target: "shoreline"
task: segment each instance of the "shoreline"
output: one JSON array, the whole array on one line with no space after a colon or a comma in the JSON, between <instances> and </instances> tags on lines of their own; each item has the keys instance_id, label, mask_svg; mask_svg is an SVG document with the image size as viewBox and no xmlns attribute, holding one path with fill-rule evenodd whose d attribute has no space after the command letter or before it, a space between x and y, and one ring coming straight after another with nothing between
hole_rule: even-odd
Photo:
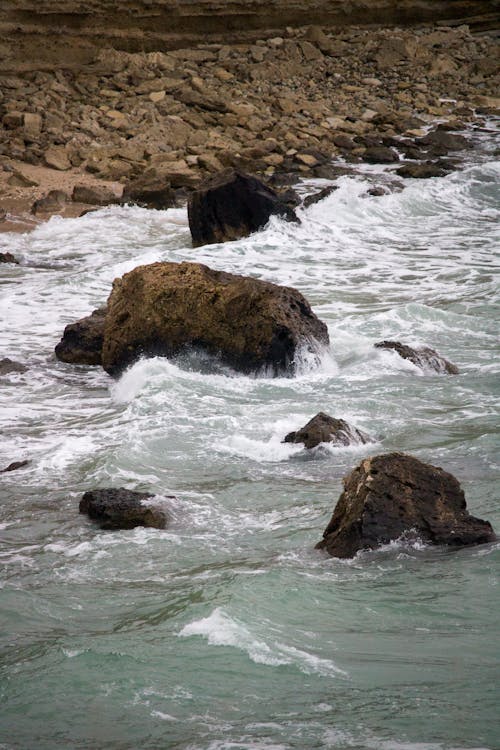
<instances>
[{"instance_id":1,"label":"shoreline","mask_svg":"<svg viewBox=\"0 0 500 750\"><path fill-rule=\"evenodd\" d=\"M95 51L94 61L72 70L62 66L52 70L26 71L22 62L0 75L0 231L28 231L54 214L72 218L104 202L74 203L71 196L75 185L108 190L107 202L119 202L123 190L137 182L162 184L171 189L171 205L181 204L202 181L230 167L254 174L275 187L291 185L303 178L320 177L334 180L341 162L354 169L357 163L395 163L394 150L404 150L401 164L421 162L453 170L448 154L458 150L442 143L424 146L425 135L436 126L451 134L464 130L483 116L500 113L498 54L499 43L494 32L473 34L467 26L447 27L441 23L431 26L397 27L287 28L285 35L242 44L204 44L161 52L128 53L111 49ZM51 191L61 191L38 204Z\"/></svg>"}]
</instances>

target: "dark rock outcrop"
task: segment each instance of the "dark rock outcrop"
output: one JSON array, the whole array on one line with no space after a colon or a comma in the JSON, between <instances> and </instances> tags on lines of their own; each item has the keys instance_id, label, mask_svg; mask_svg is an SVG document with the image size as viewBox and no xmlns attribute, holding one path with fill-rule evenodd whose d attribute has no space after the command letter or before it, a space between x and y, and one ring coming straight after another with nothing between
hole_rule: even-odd
<instances>
[{"instance_id":1,"label":"dark rock outcrop","mask_svg":"<svg viewBox=\"0 0 500 750\"><path fill-rule=\"evenodd\" d=\"M339 499L331 519L317 548L326 550L332 556L343 558L353 557L359 550L376 548L399 538L406 533L414 534L427 543L454 546L474 545L494 541L496 537L489 522L471 516L467 511L464 494L457 479L440 468L424 463L409 455L394 453L367 458L344 479L344 490Z\"/></svg>"},{"instance_id":2,"label":"dark rock outcrop","mask_svg":"<svg viewBox=\"0 0 500 750\"><path fill-rule=\"evenodd\" d=\"M98 365L102 364L102 351L105 321L106 317L106 306L95 310L88 316L66 326L61 340L55 348L56 357L61 361L73 364Z\"/></svg>"},{"instance_id":3,"label":"dark rock outcrop","mask_svg":"<svg viewBox=\"0 0 500 750\"><path fill-rule=\"evenodd\" d=\"M395 172L400 176L406 178L426 179L433 177L440 177L445 175L450 171L434 162L426 162L424 163L418 163L406 164L398 168Z\"/></svg>"},{"instance_id":4,"label":"dark rock outcrop","mask_svg":"<svg viewBox=\"0 0 500 750\"><path fill-rule=\"evenodd\" d=\"M4 358L0 360L0 375L4 375L12 373L22 373L26 372L29 368L21 363L14 361L9 358Z\"/></svg>"},{"instance_id":5,"label":"dark rock outcrop","mask_svg":"<svg viewBox=\"0 0 500 750\"><path fill-rule=\"evenodd\" d=\"M4 263L19 264L19 262L16 258L12 253L8 252L5 253L1 252L0 255L0 263Z\"/></svg>"},{"instance_id":6,"label":"dark rock outcrop","mask_svg":"<svg viewBox=\"0 0 500 750\"><path fill-rule=\"evenodd\" d=\"M396 341L386 341L386 340L373 345L377 348L392 350L398 354L404 359L408 360L417 366L424 370L430 370L444 374L459 374L458 368L439 354L434 349L427 347L422 347L414 348Z\"/></svg>"},{"instance_id":7,"label":"dark rock outcrop","mask_svg":"<svg viewBox=\"0 0 500 750\"><path fill-rule=\"evenodd\" d=\"M341 445L362 444L370 442L370 438L365 434L341 419L336 419L331 417L323 412L319 412L303 427L297 431L291 432L285 436L283 443L303 443L307 449L311 449L322 443L328 442L337 445Z\"/></svg>"},{"instance_id":8,"label":"dark rock outcrop","mask_svg":"<svg viewBox=\"0 0 500 750\"><path fill-rule=\"evenodd\" d=\"M334 192L339 189L337 185L333 185L331 186L327 186L318 192L315 193L308 196L303 200L302 205L305 208L309 208L308 207L321 201L328 197Z\"/></svg>"},{"instance_id":9,"label":"dark rock outcrop","mask_svg":"<svg viewBox=\"0 0 500 750\"><path fill-rule=\"evenodd\" d=\"M172 356L192 348L198 348L220 357L221 361L243 372L254 372L268 366L276 374L294 372L296 351L303 345L314 351L329 341L326 325L317 318L306 300L297 290L252 278L213 270L201 264L164 262L139 267L114 282L107 309L102 359L104 370L113 375L119 375L124 369L142 356Z\"/></svg>"},{"instance_id":10,"label":"dark rock outcrop","mask_svg":"<svg viewBox=\"0 0 500 750\"><path fill-rule=\"evenodd\" d=\"M439 156L447 154L450 151L458 151L471 148L471 144L468 139L461 135L450 132L441 128L437 128L426 135L420 138L416 141L419 146L423 146L434 155Z\"/></svg>"},{"instance_id":11,"label":"dark rock outcrop","mask_svg":"<svg viewBox=\"0 0 500 750\"><path fill-rule=\"evenodd\" d=\"M399 157L396 151L390 147L382 146L372 146L365 149L365 150L361 157L363 161L372 164L387 164L394 163L399 161Z\"/></svg>"},{"instance_id":12,"label":"dark rock outcrop","mask_svg":"<svg viewBox=\"0 0 500 750\"><path fill-rule=\"evenodd\" d=\"M162 210L175 206L176 202L175 193L171 185L163 177L150 173L144 173L144 174L126 184L123 192L122 199L123 203L132 203L143 207Z\"/></svg>"},{"instance_id":13,"label":"dark rock outcrop","mask_svg":"<svg viewBox=\"0 0 500 750\"><path fill-rule=\"evenodd\" d=\"M15 461L11 463L5 468L0 470L0 473L5 473L17 470L24 467L30 463L29 460L23 460L21 461Z\"/></svg>"},{"instance_id":14,"label":"dark rock outcrop","mask_svg":"<svg viewBox=\"0 0 500 750\"><path fill-rule=\"evenodd\" d=\"M142 502L155 496L145 493L140 493L121 488L111 488L89 491L85 492L79 504L80 513L86 514L98 523L103 530L129 529L140 526L162 529L166 527L167 518L164 512L157 508L146 505Z\"/></svg>"},{"instance_id":15,"label":"dark rock outcrop","mask_svg":"<svg viewBox=\"0 0 500 750\"><path fill-rule=\"evenodd\" d=\"M298 221L294 211L271 189L255 178L236 171L227 171L216 176L205 183L189 197L188 214L193 246L198 246L234 240L244 237L264 227L272 215L279 215L290 221Z\"/></svg>"}]
</instances>

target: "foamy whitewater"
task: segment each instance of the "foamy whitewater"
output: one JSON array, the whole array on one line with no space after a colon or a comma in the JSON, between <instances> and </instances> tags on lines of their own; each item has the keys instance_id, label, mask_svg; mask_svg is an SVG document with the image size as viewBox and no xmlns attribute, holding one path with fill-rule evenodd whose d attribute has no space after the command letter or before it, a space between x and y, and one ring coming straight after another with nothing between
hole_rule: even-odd
<instances>
[{"instance_id":1,"label":"foamy whitewater","mask_svg":"<svg viewBox=\"0 0 500 750\"><path fill-rule=\"evenodd\" d=\"M300 212L300 227L275 219L262 231L242 241L192 249L185 209L150 211L134 207L109 207L74 220L54 218L25 235L0 234L0 250L15 253L23 264L1 266L0 308L2 321L0 354L29 365L28 372L0 377L0 467L28 458L29 466L0 476L1 750L298 750L354 748L358 750L495 750L500 746L498 675L498 579L499 543L455 551L403 540L345 562L314 551L341 491L341 479L368 454L403 450L452 472L461 481L471 513L489 520L500 533L498 410L499 381L498 206L500 165L495 159L494 123L474 135L476 147L462 170L439 179L405 181L406 189L379 197L366 196L368 187L392 180L390 169L368 168L363 176L341 178L330 197ZM115 382L100 369L59 363L52 354L66 324L86 315L106 301L113 279L143 263L166 261L200 261L214 268L249 275L298 288L329 327L331 346L318 364L302 357L296 378L245 377L199 354L179 360L155 359L139 362ZM167 529L103 532L77 511L84 490L108 486L154 492L172 520ZM281 440L321 410L345 420L373 437L375 443L342 448L323 446L310 452ZM383 338L432 347L461 368L458 377L430 373L373 344ZM320 181L300 186L305 194L327 185Z\"/></svg>"}]
</instances>

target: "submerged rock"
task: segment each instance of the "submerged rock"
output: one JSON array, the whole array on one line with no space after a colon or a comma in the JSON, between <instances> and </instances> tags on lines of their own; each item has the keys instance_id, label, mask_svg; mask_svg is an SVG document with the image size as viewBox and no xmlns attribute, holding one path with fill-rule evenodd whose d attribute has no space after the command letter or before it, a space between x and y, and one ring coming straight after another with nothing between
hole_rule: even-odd
<instances>
[{"instance_id":1,"label":"submerged rock","mask_svg":"<svg viewBox=\"0 0 500 750\"><path fill-rule=\"evenodd\" d=\"M427 543L454 546L474 545L494 541L496 537L489 522L471 516L467 511L464 494L457 479L440 468L422 462L414 457L399 453L391 453L366 459L344 479L344 490L339 499L331 519L323 534L323 540L316 545L316 549L323 549L333 556L343 558L353 557L360 549L374 549L397 539L409 531Z\"/></svg>"},{"instance_id":2,"label":"submerged rock","mask_svg":"<svg viewBox=\"0 0 500 750\"><path fill-rule=\"evenodd\" d=\"M309 208L308 207L321 201L328 197L334 192L339 189L337 185L333 185L331 186L327 186L318 192L315 193L308 196L303 200L302 205L305 208Z\"/></svg>"},{"instance_id":3,"label":"submerged rock","mask_svg":"<svg viewBox=\"0 0 500 750\"><path fill-rule=\"evenodd\" d=\"M143 501L151 499L153 495L146 493L140 493L121 488L110 488L90 491L85 492L79 504L79 511L99 523L100 527L105 530L128 529L140 526L162 529L166 527L167 521L166 515L161 509L145 505Z\"/></svg>"},{"instance_id":4,"label":"submerged rock","mask_svg":"<svg viewBox=\"0 0 500 750\"><path fill-rule=\"evenodd\" d=\"M351 426L344 420L333 418L323 412L319 412L303 427L297 431L291 432L285 436L283 443L303 443L307 449L311 449L322 443L328 442L339 445L364 444L371 441L367 435L355 428Z\"/></svg>"},{"instance_id":5,"label":"submerged rock","mask_svg":"<svg viewBox=\"0 0 500 750\"><path fill-rule=\"evenodd\" d=\"M290 221L298 221L294 211L270 188L254 177L235 171L221 173L208 181L190 196L188 204L189 223L194 247L233 240L245 237L265 226L272 215L279 215Z\"/></svg>"},{"instance_id":6,"label":"submerged rock","mask_svg":"<svg viewBox=\"0 0 500 750\"><path fill-rule=\"evenodd\" d=\"M29 368L21 363L14 361L9 358L4 358L0 360L0 375L4 375L12 373L22 373L26 372Z\"/></svg>"},{"instance_id":7,"label":"submerged rock","mask_svg":"<svg viewBox=\"0 0 500 750\"><path fill-rule=\"evenodd\" d=\"M103 307L95 310L88 316L66 326L61 340L55 348L56 357L61 361L73 364L98 365L102 364L102 351L105 321L107 309Z\"/></svg>"},{"instance_id":8,"label":"submerged rock","mask_svg":"<svg viewBox=\"0 0 500 750\"><path fill-rule=\"evenodd\" d=\"M276 374L294 372L296 351L303 345L315 352L329 341L326 325L315 316L306 300L297 290L252 278L213 270L202 264L162 262L139 267L114 282L107 309L102 359L104 370L113 375L118 375L129 365L141 357L170 356L195 348L220 357L221 361L243 372L254 372L268 366Z\"/></svg>"},{"instance_id":9,"label":"submerged rock","mask_svg":"<svg viewBox=\"0 0 500 750\"><path fill-rule=\"evenodd\" d=\"M0 255L0 263L4 263L19 264L19 261L12 253L8 252L1 252Z\"/></svg>"},{"instance_id":10,"label":"submerged rock","mask_svg":"<svg viewBox=\"0 0 500 750\"><path fill-rule=\"evenodd\" d=\"M458 368L439 354L434 349L427 347L423 347L413 348L396 341L384 341L374 344L375 348L393 350L403 358L411 362L424 370L429 369L441 374L459 374Z\"/></svg>"},{"instance_id":11,"label":"submerged rock","mask_svg":"<svg viewBox=\"0 0 500 750\"><path fill-rule=\"evenodd\" d=\"M30 463L30 461L28 460L23 460L19 461L15 461L11 463L5 468L0 470L0 473L5 473L17 470L24 467Z\"/></svg>"}]
</instances>

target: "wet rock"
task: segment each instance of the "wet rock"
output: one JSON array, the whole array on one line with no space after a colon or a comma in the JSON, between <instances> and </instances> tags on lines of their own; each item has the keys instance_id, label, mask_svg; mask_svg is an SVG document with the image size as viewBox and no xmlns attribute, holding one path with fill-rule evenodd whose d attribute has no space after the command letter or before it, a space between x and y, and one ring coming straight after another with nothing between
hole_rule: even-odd
<instances>
[{"instance_id":1,"label":"wet rock","mask_svg":"<svg viewBox=\"0 0 500 750\"><path fill-rule=\"evenodd\" d=\"M298 221L294 211L271 189L254 177L235 171L229 171L216 176L207 182L191 195L188 204L188 217L194 247L202 245L234 240L247 236L265 226L272 215L281 215L289 221Z\"/></svg>"},{"instance_id":2,"label":"wet rock","mask_svg":"<svg viewBox=\"0 0 500 750\"><path fill-rule=\"evenodd\" d=\"M306 197L302 203L302 207L306 208L323 200L329 196L338 189L338 186L327 186L318 192Z\"/></svg>"},{"instance_id":3,"label":"wet rock","mask_svg":"<svg viewBox=\"0 0 500 750\"><path fill-rule=\"evenodd\" d=\"M81 184L79 185L75 185L71 196L73 201L90 205L106 206L112 204L117 203L119 199L111 189L103 185L96 185L90 186Z\"/></svg>"},{"instance_id":4,"label":"wet rock","mask_svg":"<svg viewBox=\"0 0 500 750\"><path fill-rule=\"evenodd\" d=\"M72 364L95 365L102 365L102 351L105 321L107 309L103 307L95 310L89 315L65 327L62 339L55 348L56 357L61 361Z\"/></svg>"},{"instance_id":5,"label":"wet rock","mask_svg":"<svg viewBox=\"0 0 500 750\"><path fill-rule=\"evenodd\" d=\"M0 255L0 263L4 263L19 264L19 262L13 254L9 252L3 253L5 252L1 252Z\"/></svg>"},{"instance_id":6,"label":"wet rock","mask_svg":"<svg viewBox=\"0 0 500 750\"><path fill-rule=\"evenodd\" d=\"M440 128L435 129L422 138L417 139L417 144L425 147L437 155L443 155L450 151L457 151L471 148L471 145L467 138Z\"/></svg>"},{"instance_id":7,"label":"wet rock","mask_svg":"<svg viewBox=\"0 0 500 750\"><path fill-rule=\"evenodd\" d=\"M406 534L412 534L427 543L454 546L476 545L493 541L496 537L489 522L471 516L467 511L464 494L456 478L442 469L422 462L414 457L399 453L391 453L366 459L344 479L344 489L335 508L331 519L323 534L323 539L315 548L325 550L334 557L347 558L352 557L361 549L374 549L397 539Z\"/></svg>"},{"instance_id":8,"label":"wet rock","mask_svg":"<svg viewBox=\"0 0 500 750\"><path fill-rule=\"evenodd\" d=\"M294 373L297 351L303 346L314 352L329 341L326 325L315 316L306 300L297 290L252 278L213 270L201 264L164 262L139 267L115 281L108 303L103 350L103 367L109 374L116 375L142 356L171 356L193 348L198 348L218 357L225 363L243 372L254 372L268 366L275 373Z\"/></svg>"},{"instance_id":9,"label":"wet rock","mask_svg":"<svg viewBox=\"0 0 500 750\"><path fill-rule=\"evenodd\" d=\"M322 443L331 443L339 445L364 444L371 441L367 435L350 425L345 421L341 419L336 419L320 411L306 425L297 431L291 432L286 435L283 442L288 443L303 443L307 449L311 449Z\"/></svg>"},{"instance_id":10,"label":"wet rock","mask_svg":"<svg viewBox=\"0 0 500 750\"><path fill-rule=\"evenodd\" d=\"M148 172L131 181L126 184L123 192L122 201L126 203L134 203L143 207L163 210L174 206L176 202L175 193L171 185L164 178L159 176L155 173Z\"/></svg>"},{"instance_id":11,"label":"wet rock","mask_svg":"<svg viewBox=\"0 0 500 750\"><path fill-rule=\"evenodd\" d=\"M91 519L96 521L103 530L129 529L140 526L162 529L167 526L167 518L165 513L159 509L143 503L155 496L147 493L140 493L121 488L110 488L108 489L99 489L85 492L79 504L80 513L88 515Z\"/></svg>"},{"instance_id":12,"label":"wet rock","mask_svg":"<svg viewBox=\"0 0 500 750\"><path fill-rule=\"evenodd\" d=\"M408 360L424 370L431 370L443 374L459 374L458 368L439 354L434 349L427 347L418 347L414 348L396 341L388 341L387 340L374 344L375 348L385 349L394 351L404 359Z\"/></svg>"},{"instance_id":13,"label":"wet rock","mask_svg":"<svg viewBox=\"0 0 500 750\"><path fill-rule=\"evenodd\" d=\"M30 463L30 461L28 460L24 460L20 461L16 461L11 463L5 468L0 470L0 473L5 473L17 470L24 467Z\"/></svg>"},{"instance_id":14,"label":"wet rock","mask_svg":"<svg viewBox=\"0 0 500 750\"><path fill-rule=\"evenodd\" d=\"M12 373L22 373L26 372L29 368L21 363L16 361L14 361L9 358L4 358L0 360L0 375L4 375Z\"/></svg>"},{"instance_id":15,"label":"wet rock","mask_svg":"<svg viewBox=\"0 0 500 750\"><path fill-rule=\"evenodd\" d=\"M448 174L450 170L447 169L434 162L424 162L426 163L406 164L398 168L395 172L400 176L405 178L426 179L434 177L440 177Z\"/></svg>"},{"instance_id":16,"label":"wet rock","mask_svg":"<svg viewBox=\"0 0 500 750\"><path fill-rule=\"evenodd\" d=\"M389 147L383 146L371 146L373 147L366 148L361 158L367 163L376 164L387 164L394 163L399 161L399 157L396 151Z\"/></svg>"},{"instance_id":17,"label":"wet rock","mask_svg":"<svg viewBox=\"0 0 500 750\"><path fill-rule=\"evenodd\" d=\"M70 199L68 194L64 191L60 190L51 190L47 195L35 201L32 206L31 211L35 215L54 212L62 209L66 203L68 203Z\"/></svg>"}]
</instances>

